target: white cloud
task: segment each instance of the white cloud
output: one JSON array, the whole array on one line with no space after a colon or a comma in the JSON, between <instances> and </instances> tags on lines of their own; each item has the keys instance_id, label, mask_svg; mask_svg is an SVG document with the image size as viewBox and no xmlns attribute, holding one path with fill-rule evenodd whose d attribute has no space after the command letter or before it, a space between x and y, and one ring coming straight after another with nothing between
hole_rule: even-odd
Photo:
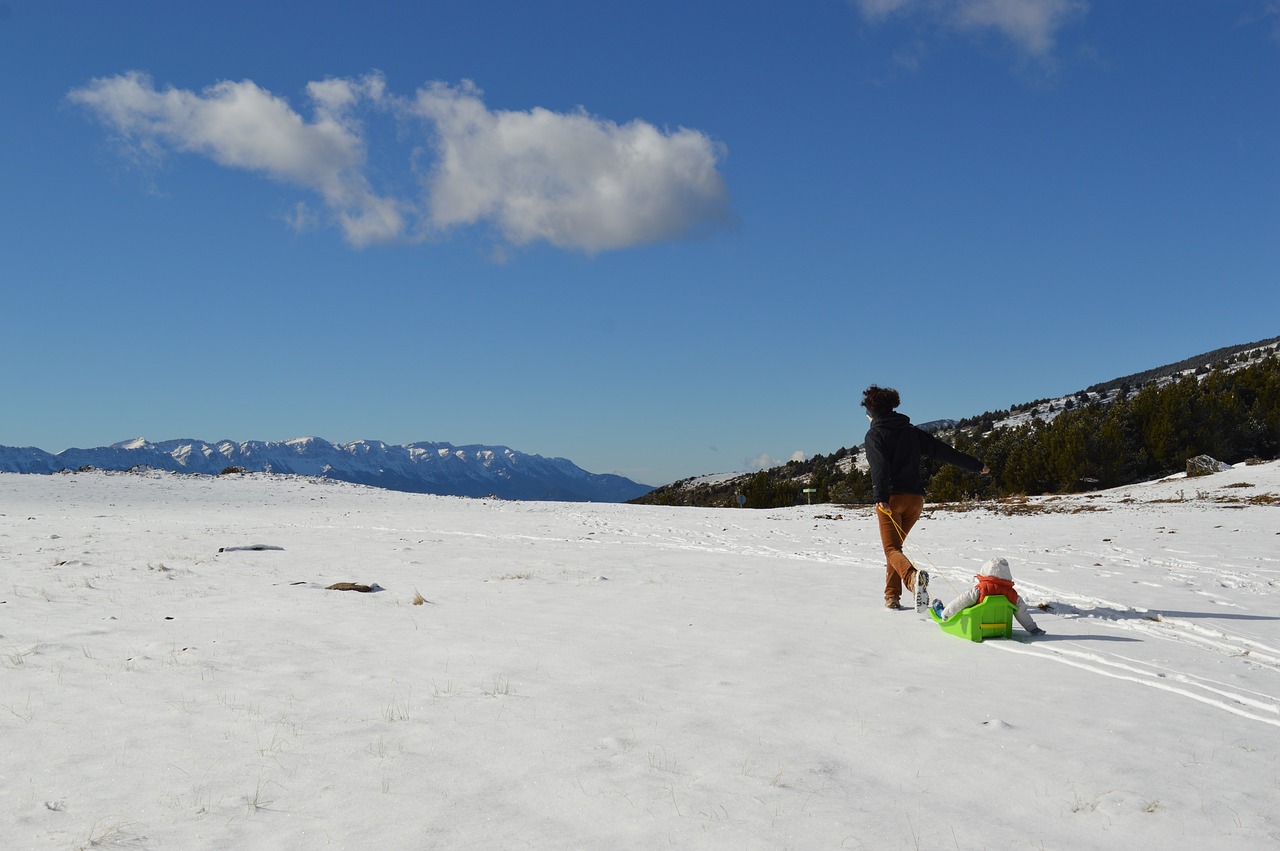
<instances>
[{"instance_id":1,"label":"white cloud","mask_svg":"<svg viewBox=\"0 0 1280 851\"><path fill-rule=\"evenodd\" d=\"M884 19L919 0L852 0L866 18L875 21Z\"/></svg>"},{"instance_id":2,"label":"white cloud","mask_svg":"<svg viewBox=\"0 0 1280 851\"><path fill-rule=\"evenodd\" d=\"M1268 24L1271 28L1271 37L1280 44L1280 0L1265 0L1259 6L1244 15L1244 23L1251 24L1261 21Z\"/></svg>"},{"instance_id":3,"label":"white cloud","mask_svg":"<svg viewBox=\"0 0 1280 851\"><path fill-rule=\"evenodd\" d=\"M958 19L963 27L971 29L994 28L1027 53L1034 56L1045 56L1052 51L1057 31L1073 18L1087 9L1087 4L1081 0L972 0L958 4Z\"/></svg>"},{"instance_id":4,"label":"white cloud","mask_svg":"<svg viewBox=\"0 0 1280 851\"><path fill-rule=\"evenodd\" d=\"M456 87L434 82L409 100L390 95L379 73L359 79L327 79L306 85L312 116L306 120L283 99L250 81L218 83L199 92L168 87L159 91L148 76L134 72L96 79L68 94L70 101L86 108L118 135L131 155L156 161L172 151L197 153L225 166L251 171L316 192L349 243L359 247L481 223L492 225L509 244L524 245L538 240L588 253L692 236L724 224L729 219L727 190L717 167L725 149L701 132L687 129L664 131L638 119L622 125L579 111L566 114L537 108L527 111L490 111L481 100L481 92L468 82ZM389 112L423 121L437 158L426 168L425 197L405 199L375 192L368 178L366 129L356 116L363 110ZM312 228L318 216L307 204L300 204L282 218L294 229Z\"/></svg>"},{"instance_id":5,"label":"white cloud","mask_svg":"<svg viewBox=\"0 0 1280 851\"><path fill-rule=\"evenodd\" d=\"M362 81L329 80L307 87L315 108L313 121L307 122L282 99L249 81L216 83L199 93L171 87L158 91L148 76L132 71L118 76L94 79L88 86L70 91L68 99L91 110L134 150L150 157L162 157L169 149L202 154L222 165L264 174L273 179L302 186L320 194L341 226L348 241L358 246L395 239L405 230L399 203L373 193L364 175L365 149L359 126L348 112L361 98L381 98L381 80L374 76Z\"/></svg>"},{"instance_id":6,"label":"white cloud","mask_svg":"<svg viewBox=\"0 0 1280 851\"><path fill-rule=\"evenodd\" d=\"M319 218L306 202L298 201L291 210L284 214L282 218L289 227L298 232L308 232L319 228Z\"/></svg>"},{"instance_id":7,"label":"white cloud","mask_svg":"<svg viewBox=\"0 0 1280 851\"><path fill-rule=\"evenodd\" d=\"M469 83L457 87L436 83L419 91L406 110L432 124L438 157L428 175L430 225L437 229L483 222L494 224L508 241L519 246L541 239L560 247L595 252L684 237L722 225L728 218L728 193L716 165L724 149L701 132L682 128L668 133L640 120L621 125L580 111L562 114L539 108L526 111L496 111L486 108L479 90Z\"/></svg>"},{"instance_id":8,"label":"white cloud","mask_svg":"<svg viewBox=\"0 0 1280 851\"><path fill-rule=\"evenodd\" d=\"M789 462L802 462L807 460L807 454L803 451L795 451L784 461L776 459L767 452L762 453L754 458L746 459L744 463L746 469L753 471L766 470L781 466Z\"/></svg>"},{"instance_id":9,"label":"white cloud","mask_svg":"<svg viewBox=\"0 0 1280 851\"><path fill-rule=\"evenodd\" d=\"M995 31L1029 56L1041 59L1047 58L1052 52L1058 32L1071 21L1087 11L1088 3L1083 0L850 0L869 22L878 23L894 17L914 16L935 26L962 31Z\"/></svg>"}]
</instances>

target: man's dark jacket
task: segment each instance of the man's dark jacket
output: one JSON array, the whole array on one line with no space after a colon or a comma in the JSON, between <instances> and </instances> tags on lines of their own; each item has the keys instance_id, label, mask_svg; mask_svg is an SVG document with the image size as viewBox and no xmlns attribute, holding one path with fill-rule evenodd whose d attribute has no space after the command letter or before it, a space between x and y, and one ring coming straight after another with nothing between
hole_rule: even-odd
<instances>
[{"instance_id":1,"label":"man's dark jacket","mask_svg":"<svg viewBox=\"0 0 1280 851\"><path fill-rule=\"evenodd\" d=\"M980 473L984 466L982 461L958 450L911 424L907 416L897 412L874 416L863 447L870 467L873 499L878 503L888 503L891 494L904 493L924 495L925 491L920 465L922 455Z\"/></svg>"}]
</instances>

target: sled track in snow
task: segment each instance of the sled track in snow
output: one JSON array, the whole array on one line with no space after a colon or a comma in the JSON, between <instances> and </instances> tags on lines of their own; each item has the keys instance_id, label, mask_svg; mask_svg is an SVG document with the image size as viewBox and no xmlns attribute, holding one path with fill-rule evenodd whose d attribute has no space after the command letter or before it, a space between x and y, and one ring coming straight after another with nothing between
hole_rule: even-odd
<instances>
[{"instance_id":1,"label":"sled track in snow","mask_svg":"<svg viewBox=\"0 0 1280 851\"><path fill-rule=\"evenodd\" d=\"M993 648L1070 666L1104 677L1136 683L1274 727L1280 727L1280 696L1228 684L1155 661L1083 649L1068 633L1072 628L1124 633L1144 643L1164 642L1185 647L1207 659L1230 659L1239 664L1280 674L1280 648L1247 634L1247 623L1277 620L1274 616L1248 614L1232 599L1240 592L1251 598L1270 594L1275 581L1268 581L1269 563L1255 568L1234 564L1207 568L1196 561L1167 556L1134 560L1133 565L1161 584L1170 581L1198 597L1206 597L1216 605L1208 612L1138 608L1108 597L1071 592L1030 581L1019 581L1019 589L1030 602L1047 601L1049 616L1062 622L1060 630L1049 626L1054 642L989 642ZM1115 565L1097 564L1091 553L1075 553L1095 562L1094 568L1107 574L1115 572ZM956 581L958 571L946 569L938 576ZM1054 574L1070 568L1066 565L1046 563ZM1154 584L1139 577L1137 585ZM1190 667L1201 667L1190 657ZM1244 631L1232 628L1239 623Z\"/></svg>"},{"instance_id":2,"label":"sled track in snow","mask_svg":"<svg viewBox=\"0 0 1280 851\"><path fill-rule=\"evenodd\" d=\"M991 646L1003 651L1042 658L1111 678L1131 682L1170 693L1208 705L1234 715L1280 728L1280 699L1262 693L1230 688L1214 681L1188 674L1153 670L1149 664L1119 656L1109 659L1100 654L1070 649L991 641Z\"/></svg>"},{"instance_id":3,"label":"sled track in snow","mask_svg":"<svg viewBox=\"0 0 1280 851\"><path fill-rule=\"evenodd\" d=\"M1131 607L1115 601L1056 591L1027 583L1028 599L1051 600L1049 612L1058 617L1136 633L1143 637L1193 645L1229 657L1240 658L1280 673L1280 649L1247 636L1204 625L1175 611ZM1254 621L1271 621L1279 618L1224 611L1214 617L1227 620ZM1214 598L1215 603L1226 608L1238 608L1233 604Z\"/></svg>"}]
</instances>

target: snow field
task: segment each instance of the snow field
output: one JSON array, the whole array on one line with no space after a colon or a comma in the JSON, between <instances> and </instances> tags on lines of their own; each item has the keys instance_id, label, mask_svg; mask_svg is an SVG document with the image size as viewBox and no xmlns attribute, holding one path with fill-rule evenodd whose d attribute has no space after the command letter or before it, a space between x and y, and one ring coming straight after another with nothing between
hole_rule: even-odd
<instances>
[{"instance_id":1,"label":"snow field","mask_svg":"<svg viewBox=\"0 0 1280 851\"><path fill-rule=\"evenodd\" d=\"M974 644L946 635L914 613L882 609L883 562L870 510L826 505L762 511L483 501L404 494L297 478L102 474L0 477L0 725L7 747L0 786L0 845L9 848L653 848L981 848L1274 847L1280 801L1280 505L1280 464L1083 496L926 514L908 541L908 554L934 572L933 594L949 599L991 555L1005 555L1048 635ZM380 585L372 594L323 590L339 580ZM257 543L283 549L217 551Z\"/></svg>"}]
</instances>

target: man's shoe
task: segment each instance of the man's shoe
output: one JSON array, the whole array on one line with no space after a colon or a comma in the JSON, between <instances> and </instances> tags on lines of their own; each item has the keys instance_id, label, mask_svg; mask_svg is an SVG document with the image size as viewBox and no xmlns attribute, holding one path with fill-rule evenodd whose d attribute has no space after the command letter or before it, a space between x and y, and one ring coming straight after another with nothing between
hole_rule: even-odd
<instances>
[{"instance_id":1,"label":"man's shoe","mask_svg":"<svg viewBox=\"0 0 1280 851\"><path fill-rule=\"evenodd\" d=\"M929 599L928 588L929 576L927 571L921 570L917 570L915 580L915 606L918 613L925 613L929 607Z\"/></svg>"}]
</instances>

